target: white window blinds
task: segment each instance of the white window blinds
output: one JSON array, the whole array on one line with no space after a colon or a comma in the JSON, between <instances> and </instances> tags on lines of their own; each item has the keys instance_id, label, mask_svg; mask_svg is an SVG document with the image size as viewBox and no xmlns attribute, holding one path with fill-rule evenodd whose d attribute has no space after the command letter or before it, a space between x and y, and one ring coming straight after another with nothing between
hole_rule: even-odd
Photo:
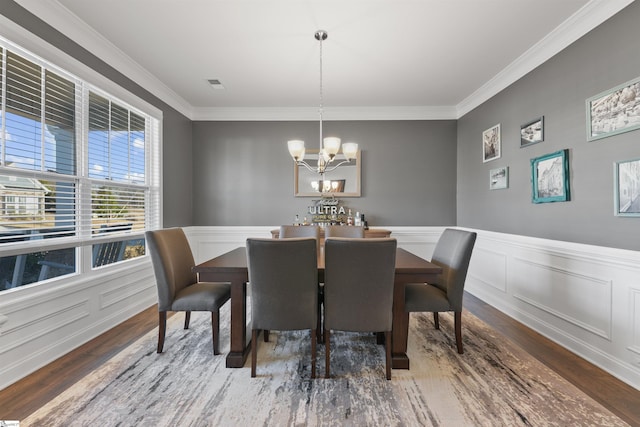
<instances>
[{"instance_id":1,"label":"white window blinds","mask_svg":"<svg viewBox=\"0 0 640 427\"><path fill-rule=\"evenodd\" d=\"M96 239L111 239L120 234L142 234L146 229L159 227L160 169L160 120L120 100L11 44L6 45L0 37L0 251L9 243L37 246L45 242L45 247L52 243L49 239L62 237L71 238L72 245L79 246Z\"/></svg>"}]
</instances>

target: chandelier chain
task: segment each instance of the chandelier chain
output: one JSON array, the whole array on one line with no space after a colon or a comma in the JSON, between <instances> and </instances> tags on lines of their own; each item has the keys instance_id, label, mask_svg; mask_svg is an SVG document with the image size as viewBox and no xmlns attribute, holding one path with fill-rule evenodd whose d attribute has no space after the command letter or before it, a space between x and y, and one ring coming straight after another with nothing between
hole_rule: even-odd
<instances>
[{"instance_id":1,"label":"chandelier chain","mask_svg":"<svg viewBox=\"0 0 640 427\"><path fill-rule=\"evenodd\" d=\"M320 81L319 90L320 94L319 115L319 128L320 146L320 150L324 149L323 148L323 60L322 49L323 39L322 34L319 39L319 44L320 56L319 67L320 67L319 71Z\"/></svg>"}]
</instances>

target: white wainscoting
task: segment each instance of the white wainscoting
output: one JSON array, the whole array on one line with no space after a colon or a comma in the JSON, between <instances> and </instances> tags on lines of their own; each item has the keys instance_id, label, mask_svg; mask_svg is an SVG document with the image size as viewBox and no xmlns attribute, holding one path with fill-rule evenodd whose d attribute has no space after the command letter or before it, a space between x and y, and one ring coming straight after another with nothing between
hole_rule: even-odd
<instances>
[{"instance_id":1,"label":"white wainscoting","mask_svg":"<svg viewBox=\"0 0 640 427\"><path fill-rule=\"evenodd\" d=\"M478 234L465 289L488 303L640 390L640 252L614 249L475 230ZM10 290L0 294L0 390L152 305L156 302L155 282L149 258L129 261L121 266L98 271L89 276L77 277ZM185 232L190 242L196 262L200 263L244 244L248 237L271 237L270 231L276 227L262 226L258 227L186 227ZM400 247L429 259L444 227L381 227L391 230Z\"/></svg>"},{"instance_id":2,"label":"white wainscoting","mask_svg":"<svg viewBox=\"0 0 640 427\"><path fill-rule=\"evenodd\" d=\"M5 291L0 294L0 315L5 321L0 324L0 389L4 388L92 339L157 302L155 283L149 257L125 262L118 266L104 267L89 274L51 280Z\"/></svg>"},{"instance_id":3,"label":"white wainscoting","mask_svg":"<svg viewBox=\"0 0 640 427\"><path fill-rule=\"evenodd\" d=\"M472 294L636 388L640 390L640 252L554 241L477 230L478 235L467 278L465 289Z\"/></svg>"}]
</instances>

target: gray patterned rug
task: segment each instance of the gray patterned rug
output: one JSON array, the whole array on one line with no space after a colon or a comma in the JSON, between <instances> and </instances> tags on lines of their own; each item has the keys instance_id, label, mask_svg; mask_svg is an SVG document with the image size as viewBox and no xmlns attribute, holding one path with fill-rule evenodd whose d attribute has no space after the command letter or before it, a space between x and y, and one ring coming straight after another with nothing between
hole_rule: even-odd
<instances>
[{"instance_id":1,"label":"gray patterned rug","mask_svg":"<svg viewBox=\"0 0 640 427\"><path fill-rule=\"evenodd\" d=\"M324 346L318 345L318 379L310 380L310 345L307 332L272 332L270 343L259 342L257 378L250 379L250 360L243 369L226 369L224 355L212 356L209 313L193 313L191 330L182 330L183 314L169 319L164 354L155 354L157 331L150 332L22 422L21 426L364 426L618 426L626 424L471 314L465 311L463 318L464 355L458 355L454 349L452 316L441 314L441 331L434 330L431 314L412 314L409 335L410 370L393 370L391 382L385 379L383 347L376 345L374 336L367 334L334 333L332 337L332 379L324 380ZM228 330L223 326L220 344L223 353L229 350ZM228 303L221 313L221 325L228 325Z\"/></svg>"}]
</instances>

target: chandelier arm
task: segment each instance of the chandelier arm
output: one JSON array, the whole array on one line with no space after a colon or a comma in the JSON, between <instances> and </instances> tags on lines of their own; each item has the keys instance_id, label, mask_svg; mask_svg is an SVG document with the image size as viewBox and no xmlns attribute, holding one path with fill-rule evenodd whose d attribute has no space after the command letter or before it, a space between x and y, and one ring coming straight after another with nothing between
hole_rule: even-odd
<instances>
[{"instance_id":1,"label":"chandelier arm","mask_svg":"<svg viewBox=\"0 0 640 427\"><path fill-rule=\"evenodd\" d=\"M295 162L298 166L303 166L310 171L316 173L318 172L317 167L313 167L311 166L306 162L302 160L299 160Z\"/></svg>"},{"instance_id":2,"label":"chandelier arm","mask_svg":"<svg viewBox=\"0 0 640 427\"><path fill-rule=\"evenodd\" d=\"M336 169L340 166L344 164L352 162L349 160L344 160L339 163L327 168L325 168L324 172L330 172Z\"/></svg>"}]
</instances>

